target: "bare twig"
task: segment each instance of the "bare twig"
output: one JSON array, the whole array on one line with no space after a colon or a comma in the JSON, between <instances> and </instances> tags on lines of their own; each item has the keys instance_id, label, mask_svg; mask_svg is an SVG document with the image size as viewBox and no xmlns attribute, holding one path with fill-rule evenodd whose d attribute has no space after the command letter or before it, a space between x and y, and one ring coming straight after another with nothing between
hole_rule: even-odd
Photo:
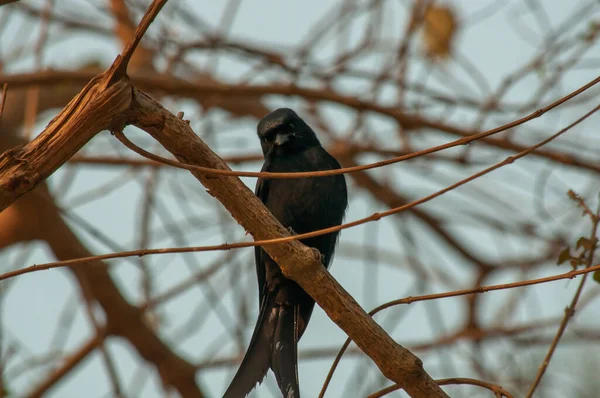
<instances>
[{"instance_id":1,"label":"bare twig","mask_svg":"<svg viewBox=\"0 0 600 398\"><path fill-rule=\"evenodd\" d=\"M4 83L3 86L1 95L0 100L0 120L1 120L3 113L5 105L7 92L8 90L8 83Z\"/></svg>"},{"instance_id":2,"label":"bare twig","mask_svg":"<svg viewBox=\"0 0 600 398\"><path fill-rule=\"evenodd\" d=\"M435 380L440 385L445 385L462 384L473 385L485 388L491 391L498 398L506 397L507 398L513 398L513 395L511 394L502 387L498 385L475 379L467 378L449 378L445 379ZM397 385L393 385L378 391L368 396L368 398L380 398L390 393L401 389L401 387Z\"/></svg>"},{"instance_id":3,"label":"bare twig","mask_svg":"<svg viewBox=\"0 0 600 398\"><path fill-rule=\"evenodd\" d=\"M586 273L580 282L576 291L568 307L565 309L563 318L553 340L543 361L539 368L535 378L530 387L526 397L531 398L534 394L542 379L556 349L560 340L564 333L570 320L575 315L575 309L580 297L587 279ZM587 251L587 257L585 261L585 269L589 269L592 265L598 241L597 236L598 226L600 222L600 202L598 208L594 215L591 217L592 221L592 225L590 235L591 246Z\"/></svg>"}]
</instances>

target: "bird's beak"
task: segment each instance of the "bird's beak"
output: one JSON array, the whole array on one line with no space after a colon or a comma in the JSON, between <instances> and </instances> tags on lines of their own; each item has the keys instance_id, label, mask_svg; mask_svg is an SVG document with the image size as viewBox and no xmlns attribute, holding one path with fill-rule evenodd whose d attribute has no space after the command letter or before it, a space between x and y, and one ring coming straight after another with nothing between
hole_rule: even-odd
<instances>
[{"instance_id":1,"label":"bird's beak","mask_svg":"<svg viewBox=\"0 0 600 398\"><path fill-rule=\"evenodd\" d=\"M277 134L274 141L274 145L277 146L281 146L290 139L288 134L280 133L278 134Z\"/></svg>"}]
</instances>

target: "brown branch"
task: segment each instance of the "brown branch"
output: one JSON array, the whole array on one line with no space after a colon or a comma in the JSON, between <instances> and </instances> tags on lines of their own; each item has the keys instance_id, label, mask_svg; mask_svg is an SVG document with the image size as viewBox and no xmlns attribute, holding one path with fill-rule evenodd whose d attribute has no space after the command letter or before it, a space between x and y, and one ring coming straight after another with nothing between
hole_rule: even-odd
<instances>
[{"instance_id":1,"label":"brown branch","mask_svg":"<svg viewBox=\"0 0 600 398\"><path fill-rule=\"evenodd\" d=\"M288 232L281 235L276 234L271 238L259 238L264 236L260 230L258 234L254 234L252 229L246 228L259 242L239 242L239 243L179 249L166 249L144 250L133 251L122 253L75 259L51 264L53 265L44 264L40 266L33 266L26 269L14 271L0 275L0 280L9 278L18 275L42 269L42 267L51 268L67 265L71 265L101 259L105 259L130 256L135 255L143 255L151 253L165 253L198 251L221 250L259 245L267 247L271 247L273 243L297 242L297 240L321 235L328 233L342 230L393 215L427 202L497 169L512 163L516 160L528 155L537 149L550 142L585 120L590 116L600 109L600 104L593 109L585 114L569 125L551 136L515 155L508 157L504 160L480 171L441 190L420 199L414 201L391 209L381 213L375 213L368 217L337 226L323 229L317 231L295 235L291 236ZM177 156L180 161L185 162L186 157L180 155L183 153L189 153L186 147L180 143L179 146L167 141L163 142L158 139L163 137L155 131L161 131L156 126L151 124L147 126L143 124L139 125L139 119L134 119L130 122L151 133L155 133L153 136L175 155ZM211 173L208 175L195 171L191 172L200 179L205 186L215 189L210 182L214 180L233 178L234 176L225 175L213 177ZM208 170L213 169L213 164L217 164L227 170L229 170L224 161L211 151L218 162L204 162L201 167ZM233 210L228 208L236 220L243 226L236 214L240 214L238 207ZM159 105L144 94L138 91L138 98L144 98L153 103ZM202 141L198 140L202 144L201 148L206 152L206 147ZM189 125L180 118L175 118L178 120L189 127ZM115 124L117 120L123 120L123 115L118 118L115 117ZM166 121L162 119L154 122L164 123ZM0 167L0 181L2 181L2 170ZM17 169L27 169L18 165ZM240 179L234 179L241 184ZM243 204L235 203L239 206L243 206ZM248 191L244 184L241 185ZM243 215L241 215L241 220L244 220ZM168 112L168 116L174 116ZM186 143L192 146L193 143ZM23 173L23 170L16 170ZM139 117L136 113L134 117ZM267 210L266 214L271 214ZM489 272L489 268L486 268L487 272ZM25 165L30 164L27 161ZM216 196L218 199L222 196ZM6 152L3 156L7 153L13 150ZM209 191L211 195L214 193ZM118 130L121 128L114 128Z\"/></svg>"},{"instance_id":2,"label":"brown branch","mask_svg":"<svg viewBox=\"0 0 600 398\"><path fill-rule=\"evenodd\" d=\"M41 182L72 156L96 134L109 127L131 104L131 88L126 80L121 80L103 90L104 81L107 77L103 74L96 77L86 86L48 126L39 136L26 145L6 151L0 157L0 208L4 209L22 195ZM184 397L203 397L196 383L194 367L173 353L165 343L161 341L146 323L142 311L127 302L113 282L105 265L96 259L85 267L75 267L71 268L83 290L101 305L106 314L107 324L110 333L126 338L144 359L155 365L165 385L173 387ZM56 257L61 260L90 256L90 254L78 240L74 233L63 223L57 223L53 235L61 238L48 241Z\"/></svg>"},{"instance_id":3,"label":"brown branch","mask_svg":"<svg viewBox=\"0 0 600 398\"><path fill-rule=\"evenodd\" d=\"M50 374L48 378L38 385L32 392L27 395L27 398L41 398L50 388L63 379L63 377L74 369L94 351L102 342L105 336L104 334L98 334L87 342L73 354L62 359L63 362L61 366L56 369Z\"/></svg>"},{"instance_id":4,"label":"brown branch","mask_svg":"<svg viewBox=\"0 0 600 398\"><path fill-rule=\"evenodd\" d=\"M0 119L1 121L2 117L6 101L7 92L8 88L8 84L6 83L3 84L2 93L0 97Z\"/></svg>"},{"instance_id":5,"label":"brown branch","mask_svg":"<svg viewBox=\"0 0 600 398\"><path fill-rule=\"evenodd\" d=\"M402 385L411 396L420 397L447 396L422 369L422 362L406 349L395 343L379 325L373 321L355 301L324 268L317 253L296 241L263 247L280 266L284 274L299 283L319 304L333 321L352 338L355 342L376 364L385 376ZM182 162L217 169L228 170L227 165L196 136L187 123L166 111L163 107L141 92L135 90L133 105L128 118L134 125L147 131ZM288 231L275 219L259 200L236 176L210 176L197 172L191 171L207 189L210 194L222 202L235 219L256 239L271 239L290 236Z\"/></svg>"},{"instance_id":6,"label":"brown branch","mask_svg":"<svg viewBox=\"0 0 600 398\"><path fill-rule=\"evenodd\" d=\"M110 9L115 18L114 35L120 40L123 47L125 47L135 34L136 24L131 20L128 8L125 0L110 0ZM130 59L127 63L128 71L152 71L154 70L152 62L154 56L153 52L144 46L138 45Z\"/></svg>"},{"instance_id":7,"label":"brown branch","mask_svg":"<svg viewBox=\"0 0 600 398\"><path fill-rule=\"evenodd\" d=\"M494 393L497 398L501 398L504 397L509 398L513 398L513 395L511 394L502 387L498 385L475 379L469 378L448 378L444 379L436 380L439 385L447 385L462 384L473 385L485 388L489 390ZM401 389L401 387L397 385L392 385L376 392L368 396L367 398L380 398L390 393Z\"/></svg>"},{"instance_id":8,"label":"brown branch","mask_svg":"<svg viewBox=\"0 0 600 398\"><path fill-rule=\"evenodd\" d=\"M114 134L119 141L128 148L149 160L173 167L186 170L199 172L210 175L223 175L243 177L250 177L276 179L291 179L311 177L320 177L352 173L379 168L406 160L412 159L457 146L464 145L478 139L477 135L464 138L448 143L419 151L408 153L389 159L363 165L356 165L354 162L352 166L344 167L339 169L319 171L283 173L277 172L254 172L230 170L221 170L198 166L172 160L151 153L136 145L132 142L120 131L115 131ZM332 153L338 152L347 156L355 155L358 151L349 146L345 152L337 151L332 151Z\"/></svg>"},{"instance_id":9,"label":"brown branch","mask_svg":"<svg viewBox=\"0 0 600 398\"><path fill-rule=\"evenodd\" d=\"M21 149L7 151L0 158L0 209L4 209L22 194L30 190L69 159L95 134L108 126L115 130L129 122L148 131L180 160L184 162L217 169L227 169L226 164L197 137L187 123L171 114L144 94L132 88L127 81L122 79L104 89L108 76L100 75L89 83L81 93L49 124L45 131ZM407 350L395 343L385 331L369 317L347 292L335 281L322 265L318 253L295 241L287 243L265 246L265 250L280 264L285 275L299 282L327 313L333 321L345 331L368 356L372 358L385 376L404 387L412 397L447 396L424 371L420 360ZM255 195L235 176L211 176L195 173L212 195L221 200L239 223L257 239L289 237L289 232L277 222ZM101 302L104 296L119 293L109 289L112 282L105 268L99 264L84 271L81 267L72 267L75 272L94 272L94 296ZM159 370L166 383L191 382L190 377L195 374L181 361ZM109 320L141 319L141 315L136 307L123 303L121 308L104 307ZM144 358L154 360L158 349L165 346L155 335L146 333L156 346L151 352L139 351ZM149 330L117 327L117 333L132 340ZM186 385L188 396L201 396L194 383ZM123 112L128 105L132 106L128 112ZM177 375L175 381L167 377Z\"/></svg>"},{"instance_id":10,"label":"brown branch","mask_svg":"<svg viewBox=\"0 0 600 398\"><path fill-rule=\"evenodd\" d=\"M120 155L89 155L76 155L68 161L72 164L84 164L89 165L112 166L145 167L158 168L169 166L165 163L142 158ZM370 145L347 144L339 145L335 143L327 147L327 151L336 158L342 158L351 157L363 154L373 154L396 157L407 155L409 151L396 150ZM230 155L222 157L225 162L229 164L241 164L262 161L264 156L259 153L250 154ZM435 160L454 162L460 161L450 156L431 154L427 156ZM255 174L260 176L260 173ZM461 158L460 162L463 162Z\"/></svg>"},{"instance_id":11,"label":"brown branch","mask_svg":"<svg viewBox=\"0 0 600 398\"><path fill-rule=\"evenodd\" d=\"M156 335L148 323L143 311L127 302L113 281L108 271L106 264L97 261L85 267L71 267L83 290L89 290L90 294L102 307L106 315L107 333L121 337L130 342L141 357L149 363L154 365L163 383L167 387L174 388L183 397L200 398L204 396L196 383L195 377L196 373L194 366L172 352L169 346ZM85 256L89 254L81 244L77 246L82 252L78 254L73 252L73 246L67 244L61 247L59 242L54 242L52 246L56 256L62 258L75 256ZM71 235L65 242L78 241L71 231ZM59 236L63 237L70 232L65 231Z\"/></svg>"},{"instance_id":12,"label":"brown branch","mask_svg":"<svg viewBox=\"0 0 600 398\"><path fill-rule=\"evenodd\" d=\"M537 118L577 96L600 82L600 76L556 101L522 118L490 130L482 132L466 130L456 126L405 113L394 106L388 107L354 97L342 95L328 89L316 89L299 87L294 85L239 85L216 82L192 82L164 75L130 74L135 86L148 90L160 90L164 92L192 98L203 98L208 95L219 97L251 97L267 95L298 96L311 100L334 102L359 111L370 111L393 119L406 129L410 130L421 129L431 129L462 137L468 141L460 141L459 145L476 140L501 149L513 151L523 151L528 147L507 140L491 137L492 135L515 127ZM50 71L32 74L0 75L0 83L7 82L14 87L49 84L64 82L86 81L93 75L88 72L64 72ZM548 150L538 149L531 155L552 160L560 163L593 171L600 172L600 166L592 162L587 162L569 155ZM410 154L402 159L407 159L418 155ZM425 152L432 153L441 148ZM419 155L426 154L419 151Z\"/></svg>"},{"instance_id":13,"label":"brown branch","mask_svg":"<svg viewBox=\"0 0 600 398\"><path fill-rule=\"evenodd\" d=\"M461 330L447 336L443 336L432 341L418 342L408 344L407 347L412 351L418 351L423 352L438 349L458 343L462 341L491 339L505 337L514 337L511 341L516 344L547 344L548 340L541 338L518 338L522 334L529 335L533 332L555 326L560 320L552 318L546 320L517 326L510 328L498 328L480 329L475 332L468 332ZM326 359L338 356L341 350L337 347L326 347L307 349L302 350L299 354L300 360L317 360ZM197 369L201 370L222 368L233 366L240 363L243 358L240 356L230 356L232 357L210 358L196 365ZM574 335L582 338L577 341L574 337L569 341L576 342L590 340L595 341L600 340L600 334L596 330L590 331L575 330ZM349 348L344 353L347 358L348 355L357 356L364 355L358 348Z\"/></svg>"},{"instance_id":14,"label":"brown branch","mask_svg":"<svg viewBox=\"0 0 600 398\"><path fill-rule=\"evenodd\" d=\"M126 81L120 80L103 91L96 86L107 83L100 78L89 84L50 125L47 131L20 151L11 151L0 159L0 186L4 193L14 189L13 193L0 195L0 202L4 206L55 170L99 130L99 125L117 129L128 121L148 131L181 161L217 169L227 169L226 165L196 137L187 124L166 111L144 94L130 87ZM317 301L334 321L356 341L357 345L371 357L387 377L401 384L412 396L445 396L424 372L420 361L409 352L399 346L375 323L362 310L321 265L318 256L309 249L297 242L291 242L286 244L268 245L264 248L281 266L285 274L300 283ZM209 176L195 172L195 174L214 196L221 200L236 219L257 239L274 239L290 235L270 214L246 186L236 178L229 176ZM109 92L108 98L117 97L118 108L113 108L97 99L106 97ZM98 125L92 125L82 116L95 117L97 111L104 117ZM122 111L123 104L133 106L125 115ZM497 166L509 163L519 157L511 157ZM22 162L37 157L39 162ZM4 181L11 174L12 185ZM124 312L129 316L135 316L135 312ZM65 135L73 142L65 142ZM519 156L530 153L534 147Z\"/></svg>"},{"instance_id":15,"label":"brown branch","mask_svg":"<svg viewBox=\"0 0 600 398\"><path fill-rule=\"evenodd\" d=\"M50 122L45 131L28 144L22 147L17 147L3 153L0 157L0 211L4 209L23 194L31 190L35 185L44 180L71 157L98 132L107 128L113 121L113 117L117 116L129 106L131 95L126 82L120 81L104 90L100 89L99 85L104 75L100 75L91 80L78 95L72 99L62 112Z\"/></svg>"},{"instance_id":16,"label":"brown branch","mask_svg":"<svg viewBox=\"0 0 600 398\"><path fill-rule=\"evenodd\" d=\"M539 384L551 360L560 340L563 335L570 320L574 316L576 307L587 279L587 273L580 282L578 287L568 307L564 311L564 315L559 327L544 359L537 372L534 380L531 385L526 397L531 398ZM600 203L595 214L591 216L592 220L592 225L590 235L591 246L586 253L585 265L586 269L590 269L592 264L597 247L597 233L600 220Z\"/></svg>"},{"instance_id":17,"label":"brown branch","mask_svg":"<svg viewBox=\"0 0 600 398\"><path fill-rule=\"evenodd\" d=\"M447 379L436 380L439 385L465 384L473 385L482 387L487 389L491 391L499 398L503 397L509 398L513 398L512 394L511 394L502 387L494 384L479 380L468 378L445 378Z\"/></svg>"},{"instance_id":18,"label":"brown branch","mask_svg":"<svg viewBox=\"0 0 600 398\"><path fill-rule=\"evenodd\" d=\"M485 268L490 268L492 265L475 256L460 242L443 228L440 222L431 215L425 211L415 207L411 207L410 212L412 213L440 237L444 241L466 259L476 265ZM410 201L401 196L390 187L381 183L367 173L363 172L357 172L350 175L359 186L368 191L378 200L392 209L407 205ZM342 165L352 167L356 164L353 159L347 158L341 158Z\"/></svg>"},{"instance_id":19,"label":"brown branch","mask_svg":"<svg viewBox=\"0 0 600 398\"><path fill-rule=\"evenodd\" d=\"M106 80L106 84L110 85L126 76L127 68L135 50L147 30L162 8L168 0L154 0L147 10L121 54L117 56L111 67L106 73L111 77Z\"/></svg>"},{"instance_id":20,"label":"brown branch","mask_svg":"<svg viewBox=\"0 0 600 398\"><path fill-rule=\"evenodd\" d=\"M455 290L455 291L417 296L410 296L402 299L390 301L375 308L369 312L369 316L373 316L382 311L397 305L410 304L417 302L469 295L473 295L493 291L503 290L534 285L564 279L573 279L577 276L581 275L585 275L595 271L600 270L600 264L579 270L574 269L566 273L540 278L510 283L477 287L472 289ZM321 391L320 397L322 397L342 357L349 347L351 340L347 339L342 346L336 356L327 376ZM480 338L487 334L480 328L475 330L465 330L474 338ZM441 339L446 343L456 340L459 337L463 337L465 333L460 332L452 336L448 336ZM472 333L476 331L477 337ZM442 344L442 341L437 342Z\"/></svg>"}]
</instances>

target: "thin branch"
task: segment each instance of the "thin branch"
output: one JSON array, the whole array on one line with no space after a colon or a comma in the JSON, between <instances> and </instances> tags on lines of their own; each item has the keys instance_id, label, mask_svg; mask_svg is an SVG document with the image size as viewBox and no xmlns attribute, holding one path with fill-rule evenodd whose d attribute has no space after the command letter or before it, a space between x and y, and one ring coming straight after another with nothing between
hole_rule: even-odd
<instances>
[{"instance_id":1,"label":"thin branch","mask_svg":"<svg viewBox=\"0 0 600 398\"><path fill-rule=\"evenodd\" d=\"M531 398L542 379L556 349L560 340L563 335L570 320L575 313L575 309L580 297L587 279L587 274L585 274L578 287L568 307L564 311L564 315L554 338L542 363L539 368L535 378L526 396L527 398ZM592 226L590 234L591 246L587 252L587 257L585 263L586 269L590 269L594 256L598 242L596 237L600 220L600 204L599 202L598 209L592 219Z\"/></svg>"},{"instance_id":2,"label":"thin branch","mask_svg":"<svg viewBox=\"0 0 600 398\"><path fill-rule=\"evenodd\" d=\"M8 88L8 83L4 83L3 85L2 92L0 99L0 119L1 121L2 117L5 105Z\"/></svg>"},{"instance_id":3,"label":"thin branch","mask_svg":"<svg viewBox=\"0 0 600 398\"><path fill-rule=\"evenodd\" d=\"M263 249L279 264L285 276L299 283L307 293L311 295L332 320L353 339L356 343L375 363L386 377L401 384L411 396L422 397L447 396L431 379L424 370L421 361L407 350L398 344L376 323L363 310L322 265L319 253L295 241L281 244L263 245ZM142 93L134 90L134 101L129 118L136 126L148 132L181 161L217 169L227 169L227 165L205 144L200 140L187 123L168 112L160 105ZM237 177L227 176L209 176L193 171L192 173L208 190L211 195L218 199L238 222L257 240L278 238L282 237L291 238L289 231L280 224L253 193Z\"/></svg>"},{"instance_id":4,"label":"thin branch","mask_svg":"<svg viewBox=\"0 0 600 398\"><path fill-rule=\"evenodd\" d=\"M486 292L511 289L545 283L565 279L573 279L579 275L586 275L589 273L600 270L600 264L579 270L572 270L568 272L552 276L510 283L484 286L471 289L457 290L448 292L417 296L412 296L397 300L390 301L379 306L369 312L369 316L373 316L384 310L398 305L409 304L422 301L435 300L446 298L485 293ZM351 339L346 339L333 362L328 374L325 380L319 397L322 398L342 357L351 343Z\"/></svg>"},{"instance_id":5,"label":"thin branch","mask_svg":"<svg viewBox=\"0 0 600 398\"><path fill-rule=\"evenodd\" d=\"M66 161L97 133L107 126L118 131L117 124L125 124L129 121L151 133L159 142L183 161L217 169L227 169L226 164L219 158L196 136L187 123L168 112L157 103L128 84L124 78L105 88L108 77L102 75L95 79L53 120L45 131L17 152L8 150L0 159L0 206L8 206L19 196L28 191ZM288 242L283 244L263 246L271 257L279 263L285 275L299 283L308 293L312 295L333 321L352 337L359 347L373 359L384 375L393 381L401 384L414 397L447 396L431 379L423 369L422 362L411 353L399 345L377 324L364 311L324 268L318 254L298 242ZM195 176L208 188L210 193L219 199L239 222L258 240L291 237L288 230L279 223L252 192L237 177L221 176L207 176L194 172ZM169 375L164 371L160 374L169 382ZM129 111L124 112L122 107L130 104ZM169 369L181 372L187 369ZM185 365L180 359L178 366ZM196 388L196 396L201 394ZM145 357L150 353L142 352ZM130 314L136 317L140 314Z\"/></svg>"},{"instance_id":6,"label":"thin branch","mask_svg":"<svg viewBox=\"0 0 600 398\"><path fill-rule=\"evenodd\" d=\"M494 393L497 398L501 398L504 397L509 398L513 398L513 395L511 394L502 387L498 385L475 379L469 378L448 378L444 379L436 380L439 385L447 385L462 384L473 385L485 388L489 390ZM376 392L368 396L367 398L380 398L390 393L401 389L401 387L397 385L392 385Z\"/></svg>"},{"instance_id":7,"label":"thin branch","mask_svg":"<svg viewBox=\"0 0 600 398\"><path fill-rule=\"evenodd\" d=\"M504 160L432 194L404 205L379 213L375 213L368 217L338 226L327 228L312 232L294 235L285 232L279 237L251 242L241 242L230 244L184 248L176 248L145 250L140 250L89 257L33 266L23 269L13 271L0 275L0 280L7 279L19 275L44 269L55 268L98 260L163 253L188 252L211 251L256 246L263 246L278 243L290 242L338 231L360 225L399 213L412 207L429 201L501 167L512 163L516 160L523 157L558 137L585 120L599 109L599 105L563 129L535 145L528 148L524 151L509 157ZM0 158L0 183L2 180L2 164ZM210 180L205 174L199 174L203 179ZM226 164L219 158L225 168ZM0 209L3 204L0 200ZM182 155L178 157L185 159ZM161 143L166 146L164 142Z\"/></svg>"},{"instance_id":8,"label":"thin branch","mask_svg":"<svg viewBox=\"0 0 600 398\"><path fill-rule=\"evenodd\" d=\"M96 335L85 343L82 347L73 354L64 358L62 366L53 371L48 378L43 381L30 393L26 396L29 398L40 398L45 395L48 390L58 382L62 380L63 377L77 366L95 350L102 342L104 338L104 333Z\"/></svg>"},{"instance_id":9,"label":"thin branch","mask_svg":"<svg viewBox=\"0 0 600 398\"><path fill-rule=\"evenodd\" d=\"M154 0L147 10L121 55L117 56L111 67L107 72L109 77L106 81L107 86L116 82L126 76L128 64L136 48L149 27L168 0Z\"/></svg>"}]
</instances>

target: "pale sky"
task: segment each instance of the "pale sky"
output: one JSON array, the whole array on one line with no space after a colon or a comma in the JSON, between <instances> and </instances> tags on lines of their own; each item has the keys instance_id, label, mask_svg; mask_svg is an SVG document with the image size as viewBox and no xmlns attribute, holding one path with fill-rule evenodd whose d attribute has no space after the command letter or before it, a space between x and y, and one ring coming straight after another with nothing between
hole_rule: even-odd
<instances>
[{"instance_id":1,"label":"pale sky","mask_svg":"<svg viewBox=\"0 0 600 398\"><path fill-rule=\"evenodd\" d=\"M505 77L530 60L544 32L532 17L528 17L522 1L507 1L491 18L478 22L471 17L489 5L490 1L464 0L454 2L464 27L457 40L458 60L445 67L450 74L469 88L462 95L479 99L488 95L460 65L460 59L467 59L483 74L490 89L495 90ZM20 276L3 301L2 323L8 330L6 338L22 341L32 354L46 353L61 313L67 304L79 298L69 274L62 269ZM297 44L310 33L306 30L337 2L309 0L303 1L243 0L232 26L229 37L284 48ZM120 189L98 200L72 208L75 213L122 245L124 250L136 248L143 178L132 178ZM201 320L211 325L189 338L178 340L173 337L204 298L196 289L195 294L185 294L160 307L166 319L165 340L176 344L177 352L193 363L214 351L216 358L229 357L237 350L232 343L223 344L224 328L212 311ZM379 290L374 292L365 285L364 259L345 254L340 250L332 266L332 274L368 310L386 301L420 293L410 273L400 273L391 266L380 266L375 276ZM73 36L48 50L43 66L61 69L72 67L83 59L100 59L107 67L120 50L118 44L92 35ZM99 353L96 353L52 391L49 397L110 397L110 387ZM431 339L431 304L414 304L389 313L407 320L392 332L395 339L406 345ZM300 351L341 345L346 337L317 306L308 329L299 346ZM539 298L538 314L519 313L524 319L562 313L578 284L562 281L537 287L535 291ZM365 225L342 233L341 245L362 244L367 236L374 236L378 244L400 252L397 227L391 221ZM82 194L112 180L122 173L90 167L80 170L62 198L66 206ZM394 166L399 178L394 184L423 196L451 183L449 170L437 170L441 182L426 182L410 173L411 162ZM332 361L327 359L301 361L299 371L303 397L316 397ZM228 145L229 140L240 139L258 154L260 145L254 135L256 120L248 118L235 123L225 135L214 139L221 154L233 153L233 145ZM157 290L161 291L190 276L179 256L152 257L152 268L160 270ZM117 360L124 387L129 385L138 368L139 360L126 344L112 339L109 348ZM219 368L198 372L200 385L210 396L220 396L233 376L235 368ZM132 302L138 300L139 275L136 267L127 261L114 262L113 273ZM362 362L353 358L342 361L329 390L327 397L349 396L348 381ZM550 91L546 104L597 76L597 67L587 67L568 74L557 91ZM203 18L213 29L219 24L226 2L197 2L189 0L185 7ZM553 29L557 28L582 2L543 0L542 4ZM432 377L471 377L470 373L460 373L461 365L468 366L465 355L456 359L458 374L446 374L439 351L420 355ZM410 1L395 1L384 18L391 39L402 34ZM346 220L351 221L385 208L366 197L364 193L351 186L354 196ZM93 332L82 309L75 314L75 326L65 346L66 352L75 351ZM530 125L538 128L563 127L589 109L559 111ZM244 240L241 228L234 235L224 236L218 230L197 232L197 246ZM464 314L463 301L449 299L438 302L438 311L457 314L444 328L448 331L460 323ZM537 88L537 82L527 78L505 96L508 102L520 102ZM234 79L247 69L246 65L223 59L218 64L218 75L224 79ZM477 184L494 184L498 181L526 178L520 170L509 167L488 176ZM558 170L556 178L573 188L589 187L586 176L574 175L568 170ZM23 265L54 261L43 244L28 247L31 252ZM469 270L453 264L455 255L449 252L444 260L448 271L459 281L470 281ZM216 207L198 186L198 214L227 217L214 211ZM494 237L466 227L464 233L484 250L491 248ZM426 205L446 211L456 211L448 206L479 185L474 185L449 196L446 201L434 201ZM32 374L11 382L11 389L22 393L44 377ZM234 253L233 267L253 267L251 250L245 249ZM194 186L197 180L178 172L164 172L161 176L167 190L169 179ZM163 204L176 217L186 218L185 210L175 206L176 192L167 191ZM444 92L454 93L438 70L425 83ZM82 230L81 235L91 250L99 254L112 251ZM251 397L269 397L276 389L272 374ZM296 106L296 98L270 97L267 103L271 108ZM340 130L349 123L345 109L332 106L326 109L328 117L340 117ZM148 382L139 396L150 398L164 396L161 387ZM105 132L92 142L110 150L119 144ZM49 181L55 191L69 177L68 170L59 170ZM191 255L201 269L222 252ZM9 263L20 257L23 248L0 252L0 262ZM559 209L572 207L561 192L551 194L551 200ZM458 113L449 116L447 121L457 124L469 122L473 115ZM499 292L485 295L490 314L494 313L494 301L509 293ZM234 315L235 297L230 293L222 302L230 317ZM10 73L31 70L31 64L19 63L5 68ZM418 260L424 263L441 261L439 254L433 250ZM597 117L585 129L574 131L575 136L585 137L598 121ZM488 283L513 282L519 275L507 274ZM174 242L156 237L151 247L172 246ZM338 90L352 94L359 89L350 81ZM503 117L486 121L486 128L510 121ZM512 188L498 183L498 196L509 195ZM255 302L249 303L250 323L254 323L257 310ZM373 125L383 130L395 128L387 121L376 121ZM566 368L557 360L550 369L550 375ZM206 130L207 126L200 121L191 119L193 128ZM240 282L243 288L256 288L252 279ZM388 314L375 318L384 325L393 316ZM528 214L534 203L522 203L523 214ZM490 395L481 390L470 389L474 397ZM369 382L375 381L374 365L370 365ZM224 271L218 271L217 281L229 278ZM260 162L246 166L247 170L259 170ZM512 242L516 250L523 250L524 242ZM580 315L581 322L592 322L591 316ZM39 133L48 121L44 118L37 126ZM525 27L525 33L519 34L513 26ZM547 268L542 275L556 273L556 269ZM247 344L253 328L248 328L245 335ZM243 179L249 186L254 187L254 179ZM405 397L405 393L393 393L389 397ZM175 112L186 107L184 103L171 110ZM416 68L410 73L428 75ZM84 10L84 1L73 1ZM365 68L377 60L366 60ZM437 245L434 240L419 244ZM329 51L326 46L321 53L325 57ZM195 61L206 63L206 59L199 57ZM497 349L500 353L504 346L499 342ZM171 0L170 6L183 0ZM59 8L67 2L57 1ZM500 355L490 361L501 361Z\"/></svg>"}]
</instances>

